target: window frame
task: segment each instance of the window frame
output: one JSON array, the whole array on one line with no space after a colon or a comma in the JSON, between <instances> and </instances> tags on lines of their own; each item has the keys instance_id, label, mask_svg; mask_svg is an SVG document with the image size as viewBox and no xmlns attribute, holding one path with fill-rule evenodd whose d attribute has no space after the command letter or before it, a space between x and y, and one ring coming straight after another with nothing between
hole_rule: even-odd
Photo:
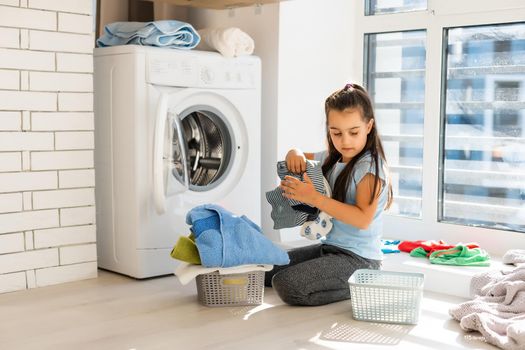
<instances>
[{"instance_id":1,"label":"window frame","mask_svg":"<svg viewBox=\"0 0 525 350\"><path fill-rule=\"evenodd\" d=\"M525 5L519 0L508 0L503 3L486 0L470 0L456 1L450 0L428 1L428 9L423 11L365 16L365 0L355 2L355 10L356 40L354 50L357 58L353 68L356 75L365 78L366 56L365 35L390 32L417 30L426 30L426 58L423 141L422 184L422 200L421 217L417 218L389 215L384 216L384 236L405 240L432 239L436 240L441 239L452 244L460 242L476 242L492 254L502 255L508 250L525 246L525 234L514 231L507 231L442 222L438 221L439 216L442 155L442 136L445 120L443 116L445 100L442 96L446 82L446 53L442 50L447 39L446 29L457 27L525 22Z\"/></svg>"}]
</instances>

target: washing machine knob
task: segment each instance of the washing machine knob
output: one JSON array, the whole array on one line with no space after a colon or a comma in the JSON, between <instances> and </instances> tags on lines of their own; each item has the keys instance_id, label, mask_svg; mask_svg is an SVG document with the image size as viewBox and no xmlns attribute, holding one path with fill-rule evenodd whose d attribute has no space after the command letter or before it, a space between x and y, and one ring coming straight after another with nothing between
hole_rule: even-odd
<instances>
[{"instance_id":1,"label":"washing machine knob","mask_svg":"<svg viewBox=\"0 0 525 350\"><path fill-rule=\"evenodd\" d=\"M204 67L201 71L201 78L203 82L207 84L211 83L214 79L214 73L208 68Z\"/></svg>"}]
</instances>

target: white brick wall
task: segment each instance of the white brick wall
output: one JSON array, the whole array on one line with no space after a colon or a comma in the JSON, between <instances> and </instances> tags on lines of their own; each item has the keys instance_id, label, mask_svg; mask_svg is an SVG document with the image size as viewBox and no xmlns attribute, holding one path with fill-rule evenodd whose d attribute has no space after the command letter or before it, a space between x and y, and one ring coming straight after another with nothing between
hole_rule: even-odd
<instances>
[{"instance_id":1,"label":"white brick wall","mask_svg":"<svg viewBox=\"0 0 525 350\"><path fill-rule=\"evenodd\" d=\"M10 70L0 70L0 89L5 89L18 90L20 87L20 74L18 71Z\"/></svg>"},{"instance_id":2,"label":"white brick wall","mask_svg":"<svg viewBox=\"0 0 525 350\"><path fill-rule=\"evenodd\" d=\"M20 152L0 152L0 172L19 171L21 170L22 166L22 161ZM0 122L1 124L1 119Z\"/></svg>"},{"instance_id":3,"label":"white brick wall","mask_svg":"<svg viewBox=\"0 0 525 350\"><path fill-rule=\"evenodd\" d=\"M92 55L80 54L57 53L57 71L70 72L82 72L93 73L93 62Z\"/></svg>"},{"instance_id":4,"label":"white brick wall","mask_svg":"<svg viewBox=\"0 0 525 350\"><path fill-rule=\"evenodd\" d=\"M95 277L97 277L94 185L95 181L93 155L94 139L93 92L93 66L92 51L94 44L92 0L0 0L0 293Z\"/></svg>"},{"instance_id":5,"label":"white brick wall","mask_svg":"<svg viewBox=\"0 0 525 350\"><path fill-rule=\"evenodd\" d=\"M94 117L93 113L85 113L81 112L73 113L64 112L54 113L49 112L47 113L43 113L33 112L31 122L33 131L54 131L69 130L73 131L84 130L94 130ZM19 116L14 115L12 125L15 126L20 122L14 119ZM1 112L0 114L0 120L2 117Z\"/></svg>"},{"instance_id":6,"label":"white brick wall","mask_svg":"<svg viewBox=\"0 0 525 350\"><path fill-rule=\"evenodd\" d=\"M20 33L19 29L7 28L0 28L0 47L11 48L18 48L19 46L19 39Z\"/></svg>"},{"instance_id":7,"label":"white brick wall","mask_svg":"<svg viewBox=\"0 0 525 350\"><path fill-rule=\"evenodd\" d=\"M9 111L0 111L0 131L21 130L21 112Z\"/></svg>"}]
</instances>

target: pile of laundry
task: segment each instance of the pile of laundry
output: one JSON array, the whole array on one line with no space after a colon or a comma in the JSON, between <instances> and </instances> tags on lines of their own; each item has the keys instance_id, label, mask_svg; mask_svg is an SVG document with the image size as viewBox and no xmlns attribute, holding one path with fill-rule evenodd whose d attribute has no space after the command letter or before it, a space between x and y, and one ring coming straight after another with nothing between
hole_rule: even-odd
<instances>
[{"instance_id":1,"label":"pile of laundry","mask_svg":"<svg viewBox=\"0 0 525 350\"><path fill-rule=\"evenodd\" d=\"M191 234L187 237L180 237L171 253L172 257L181 261L175 272L182 284L186 284L197 275L216 271L223 274L243 273L249 271L270 271L274 265L285 265L289 263L289 258L287 252L276 245L263 234L260 227L245 216L238 216L217 205L211 204L205 204L191 209L186 215L186 222L190 227Z\"/></svg>"},{"instance_id":2,"label":"pile of laundry","mask_svg":"<svg viewBox=\"0 0 525 350\"><path fill-rule=\"evenodd\" d=\"M474 276L471 281L470 290L473 300L465 302L451 308L448 313L460 323L461 328L466 331L478 331L483 335L486 341L503 349L510 350L525 350L525 250L514 249L507 252L503 257L503 263L515 265L511 270L493 271L481 273Z\"/></svg>"},{"instance_id":3,"label":"pile of laundry","mask_svg":"<svg viewBox=\"0 0 525 350\"><path fill-rule=\"evenodd\" d=\"M414 241L402 241L397 248L401 251L410 253L410 256L424 258L428 258L430 263L435 264L465 266L490 266L490 255L476 243L450 245L441 240L437 241L433 240L418 240Z\"/></svg>"}]
</instances>

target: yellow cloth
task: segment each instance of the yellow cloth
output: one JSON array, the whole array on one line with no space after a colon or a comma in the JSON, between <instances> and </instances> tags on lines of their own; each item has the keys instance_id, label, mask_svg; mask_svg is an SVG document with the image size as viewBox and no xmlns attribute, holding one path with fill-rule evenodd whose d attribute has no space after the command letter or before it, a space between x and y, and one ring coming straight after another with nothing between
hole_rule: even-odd
<instances>
[{"instance_id":1,"label":"yellow cloth","mask_svg":"<svg viewBox=\"0 0 525 350\"><path fill-rule=\"evenodd\" d=\"M188 237L181 236L173 248L170 254L172 258L193 264L197 265L201 265L201 261L197 247L195 243L193 234L189 234L191 235Z\"/></svg>"}]
</instances>

